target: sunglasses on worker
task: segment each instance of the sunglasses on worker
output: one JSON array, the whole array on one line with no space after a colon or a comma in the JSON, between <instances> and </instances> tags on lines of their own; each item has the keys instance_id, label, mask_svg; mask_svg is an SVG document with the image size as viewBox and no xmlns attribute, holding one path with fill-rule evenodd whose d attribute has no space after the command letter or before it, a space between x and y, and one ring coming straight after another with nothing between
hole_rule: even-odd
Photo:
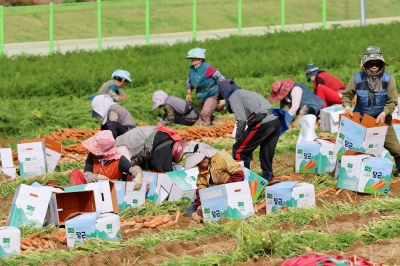
<instances>
[{"instance_id":1,"label":"sunglasses on worker","mask_svg":"<svg viewBox=\"0 0 400 266\"><path fill-rule=\"evenodd\" d=\"M367 67L369 68L375 66L380 68L383 65L381 61L370 61L366 63Z\"/></svg>"}]
</instances>

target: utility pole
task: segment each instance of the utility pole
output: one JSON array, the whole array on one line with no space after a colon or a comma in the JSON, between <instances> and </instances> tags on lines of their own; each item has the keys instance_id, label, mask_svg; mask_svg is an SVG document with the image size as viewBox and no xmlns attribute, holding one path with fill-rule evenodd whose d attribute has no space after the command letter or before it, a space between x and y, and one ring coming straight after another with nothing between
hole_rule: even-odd
<instances>
[{"instance_id":1,"label":"utility pole","mask_svg":"<svg viewBox=\"0 0 400 266\"><path fill-rule=\"evenodd\" d=\"M366 16L365 1L367 0L360 0L360 22L361 26L365 26L366 24Z\"/></svg>"}]
</instances>

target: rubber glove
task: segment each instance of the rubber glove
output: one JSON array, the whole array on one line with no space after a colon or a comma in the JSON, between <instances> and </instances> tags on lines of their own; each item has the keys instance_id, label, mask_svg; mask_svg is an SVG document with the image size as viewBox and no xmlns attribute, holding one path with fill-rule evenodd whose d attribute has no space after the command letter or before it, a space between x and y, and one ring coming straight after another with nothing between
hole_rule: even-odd
<instances>
[{"instance_id":1,"label":"rubber glove","mask_svg":"<svg viewBox=\"0 0 400 266\"><path fill-rule=\"evenodd\" d=\"M346 105L345 110L346 115L348 113L352 118L353 116L353 112L351 107L347 106Z\"/></svg>"},{"instance_id":2,"label":"rubber glove","mask_svg":"<svg viewBox=\"0 0 400 266\"><path fill-rule=\"evenodd\" d=\"M194 203L192 203L190 207L185 211L185 215L189 216L192 215L195 211L196 213L196 210L194 206Z\"/></svg>"},{"instance_id":3,"label":"rubber glove","mask_svg":"<svg viewBox=\"0 0 400 266\"><path fill-rule=\"evenodd\" d=\"M285 122L287 126L289 126L291 122L292 122L295 116L296 115L292 115L288 112L286 112L285 115Z\"/></svg>"},{"instance_id":4,"label":"rubber glove","mask_svg":"<svg viewBox=\"0 0 400 266\"><path fill-rule=\"evenodd\" d=\"M191 103L192 102L191 95L186 95L186 101L187 103Z\"/></svg>"},{"instance_id":5,"label":"rubber glove","mask_svg":"<svg viewBox=\"0 0 400 266\"><path fill-rule=\"evenodd\" d=\"M99 174L97 176L97 180L109 180L109 178L103 175Z\"/></svg>"},{"instance_id":6,"label":"rubber glove","mask_svg":"<svg viewBox=\"0 0 400 266\"><path fill-rule=\"evenodd\" d=\"M139 190L141 187L143 178L143 174L141 173L139 173L135 176L134 181L134 190Z\"/></svg>"},{"instance_id":7,"label":"rubber glove","mask_svg":"<svg viewBox=\"0 0 400 266\"><path fill-rule=\"evenodd\" d=\"M192 214L192 218L195 222L200 223L201 223L202 219L203 219L202 214L202 206L199 206L196 211Z\"/></svg>"},{"instance_id":8,"label":"rubber glove","mask_svg":"<svg viewBox=\"0 0 400 266\"><path fill-rule=\"evenodd\" d=\"M119 100L122 101L126 99L126 95L122 95L124 96L120 96Z\"/></svg>"},{"instance_id":9,"label":"rubber glove","mask_svg":"<svg viewBox=\"0 0 400 266\"><path fill-rule=\"evenodd\" d=\"M386 116L385 112L382 112L381 115L380 113L376 119L376 124L378 124L380 122L384 123L385 122L385 118Z\"/></svg>"}]
</instances>

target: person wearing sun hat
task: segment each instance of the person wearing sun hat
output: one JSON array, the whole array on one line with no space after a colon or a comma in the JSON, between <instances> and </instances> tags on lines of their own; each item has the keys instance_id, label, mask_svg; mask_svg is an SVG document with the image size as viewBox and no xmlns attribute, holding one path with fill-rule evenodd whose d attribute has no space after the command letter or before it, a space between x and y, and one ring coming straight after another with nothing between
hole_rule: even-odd
<instances>
[{"instance_id":1,"label":"person wearing sun hat","mask_svg":"<svg viewBox=\"0 0 400 266\"><path fill-rule=\"evenodd\" d=\"M312 114L318 116L320 109L322 109L324 104L323 100L309 90L305 85L295 82L291 77L283 81L279 80L275 81L272 85L272 91L269 98L270 102L274 103L276 102L280 102L280 108L288 112L289 115L286 118L287 124L290 124L293 119L294 123L292 124L292 128L299 128L299 119L305 115Z\"/></svg>"},{"instance_id":2,"label":"person wearing sun hat","mask_svg":"<svg viewBox=\"0 0 400 266\"><path fill-rule=\"evenodd\" d=\"M199 222L199 217L202 217L202 211L199 193L199 189L207 188L211 186L242 181L244 180L244 173L242 170L242 166L236 161L233 158L228 152L218 150L204 143L198 143L194 141L191 141L185 148L183 152L186 159L185 168L189 169L197 166L199 171L196 183L197 187L195 199L193 204L186 212L187 215L192 215L192 219Z\"/></svg>"},{"instance_id":3,"label":"person wearing sun hat","mask_svg":"<svg viewBox=\"0 0 400 266\"><path fill-rule=\"evenodd\" d=\"M180 98L174 96L170 96L162 90L157 90L159 91L154 92L152 98L153 103L152 110L161 107L164 109L165 113L160 119L158 123L164 126L168 126L174 123L176 124L180 124L189 126L193 125L199 116L199 111L191 104Z\"/></svg>"},{"instance_id":4,"label":"person wearing sun hat","mask_svg":"<svg viewBox=\"0 0 400 266\"><path fill-rule=\"evenodd\" d=\"M101 130L111 130L114 138L123 134L129 130L135 128L136 124L132 116L128 110L122 106L117 103L113 102L112 98L106 94L101 95L97 95L91 103L92 109L92 117L101 117Z\"/></svg>"},{"instance_id":5,"label":"person wearing sun hat","mask_svg":"<svg viewBox=\"0 0 400 266\"><path fill-rule=\"evenodd\" d=\"M111 76L111 80L108 81L103 84L99 90L98 93L89 97L89 100L93 100L93 98L97 95L108 94L115 102L122 101L126 99L126 94L121 88L125 86L127 83L131 83L132 81L129 72L125 70L119 69L118 69L113 72Z\"/></svg>"},{"instance_id":6,"label":"person wearing sun hat","mask_svg":"<svg viewBox=\"0 0 400 266\"><path fill-rule=\"evenodd\" d=\"M388 125L388 131L386 135L384 146L394 158L398 172L400 173L400 146L394 129L392 123L392 114L398 104L398 97L395 79L392 75L385 71L386 63L381 49L375 46L370 46L366 48L360 64L361 71L352 76L343 94L342 98L346 113L348 113L352 116L354 112L360 112L361 117L366 114L376 118L376 124L382 122ZM352 102L355 95L357 95L355 107L352 110Z\"/></svg>"},{"instance_id":7,"label":"person wearing sun hat","mask_svg":"<svg viewBox=\"0 0 400 266\"><path fill-rule=\"evenodd\" d=\"M206 49L198 48L189 49L186 59L191 59L191 65L189 68L189 76L186 82L186 90L187 88L186 100L188 103L192 103L191 95L192 91L196 89L196 96L200 102L200 111L199 118L196 122L196 125L202 126L217 125L223 125L222 121L212 113L217 109L219 103L218 94L218 83L225 79L224 76L211 65L205 61L205 57Z\"/></svg>"},{"instance_id":8,"label":"person wearing sun hat","mask_svg":"<svg viewBox=\"0 0 400 266\"><path fill-rule=\"evenodd\" d=\"M321 98L324 102L324 108L336 104L342 104L342 100L341 98L346 86L340 79L334 76L327 72L322 70L316 65L313 63L306 66L305 71L306 76L308 81L312 81L314 86L314 93Z\"/></svg>"},{"instance_id":9,"label":"person wearing sun hat","mask_svg":"<svg viewBox=\"0 0 400 266\"><path fill-rule=\"evenodd\" d=\"M93 136L81 143L89 152L84 167L83 174L78 170L72 171L70 177L70 185L78 185L87 183L96 182L99 180L113 180L126 179L128 172L134 179L134 189L137 190L141 187L143 177L142 170L139 166L132 164L126 157L121 154L115 144L115 140L110 130L104 130L98 132Z\"/></svg>"}]
</instances>

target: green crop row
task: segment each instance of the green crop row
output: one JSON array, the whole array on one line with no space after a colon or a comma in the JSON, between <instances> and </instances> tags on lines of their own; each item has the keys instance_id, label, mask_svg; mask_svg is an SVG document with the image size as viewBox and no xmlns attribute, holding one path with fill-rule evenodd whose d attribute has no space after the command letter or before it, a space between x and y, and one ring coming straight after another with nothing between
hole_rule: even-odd
<instances>
[{"instance_id":1,"label":"green crop row","mask_svg":"<svg viewBox=\"0 0 400 266\"><path fill-rule=\"evenodd\" d=\"M400 38L400 22L387 25L374 25L362 27L327 30L314 30L303 32L266 34L261 36L235 36L202 42L181 43L173 45L158 45L127 47L121 50L111 49L99 53L82 51L70 52L65 54L57 53L51 56L34 56L28 55L0 58L0 96L2 100L28 98L35 96L48 96L55 97L70 96L85 97L97 92L99 87L110 78L111 73L118 68L127 69L131 74L133 81L125 90L145 90L148 94L152 93L151 88L162 89L164 84L173 85L180 96L184 94L184 86L188 72L189 62L184 59L189 49L199 46L207 49L207 61L214 65L225 77L238 79L251 78L265 78L257 85L269 88L272 82L271 78L301 77L300 82L305 82L303 71L306 64L313 62L335 74L346 82L354 72L359 70L359 64L366 46L375 45L382 49L390 71L398 79L400 68L398 42Z\"/></svg>"}]
</instances>

